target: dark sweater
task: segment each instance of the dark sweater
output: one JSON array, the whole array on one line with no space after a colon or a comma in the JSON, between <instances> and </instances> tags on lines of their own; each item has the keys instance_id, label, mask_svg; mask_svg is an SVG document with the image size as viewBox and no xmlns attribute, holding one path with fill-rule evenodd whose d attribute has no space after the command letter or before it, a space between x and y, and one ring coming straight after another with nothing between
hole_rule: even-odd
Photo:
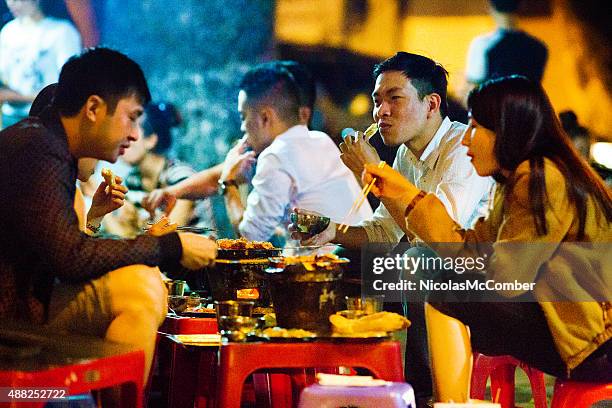
<instances>
[{"instance_id":1,"label":"dark sweater","mask_svg":"<svg viewBox=\"0 0 612 408\"><path fill-rule=\"evenodd\" d=\"M66 282L85 282L99 277L112 270L132 264L143 264L154 266L164 263L178 262L181 256L181 246L179 237L175 232L162 237L141 236L133 240L117 240L93 238L80 231L76 214L73 208L77 170L77 161L69 152L66 134L56 113L47 109L40 118L30 117L0 132L0 318L26 320L43 324L55 279Z\"/></svg>"}]
</instances>

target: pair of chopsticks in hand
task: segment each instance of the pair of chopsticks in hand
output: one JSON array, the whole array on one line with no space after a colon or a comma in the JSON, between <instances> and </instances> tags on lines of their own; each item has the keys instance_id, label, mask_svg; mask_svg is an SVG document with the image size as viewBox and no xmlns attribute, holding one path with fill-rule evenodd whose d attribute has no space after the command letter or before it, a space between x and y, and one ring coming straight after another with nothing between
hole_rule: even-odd
<instances>
[{"instance_id":1,"label":"pair of chopsticks in hand","mask_svg":"<svg viewBox=\"0 0 612 408\"><path fill-rule=\"evenodd\" d=\"M370 183L364 186L360 194L354 202L352 206L347 214L341 224L338 225L338 230L346 233L349 227L347 222L353 214L357 212L367 197L376 181L376 178L373 178ZM364 133L367 141L378 131L378 127L376 123L374 123L368 127ZM383 168L386 162L382 161L378 165L379 168Z\"/></svg>"},{"instance_id":2,"label":"pair of chopsticks in hand","mask_svg":"<svg viewBox=\"0 0 612 408\"><path fill-rule=\"evenodd\" d=\"M374 177L371 182L364 186L360 194L353 204L351 208L345 217L342 223L338 225L338 230L346 233L349 227L347 223L349 219L354 213L358 211L361 206L370 192L377 179ZM385 161L381 161L377 167L382 168L386 164Z\"/></svg>"}]
</instances>

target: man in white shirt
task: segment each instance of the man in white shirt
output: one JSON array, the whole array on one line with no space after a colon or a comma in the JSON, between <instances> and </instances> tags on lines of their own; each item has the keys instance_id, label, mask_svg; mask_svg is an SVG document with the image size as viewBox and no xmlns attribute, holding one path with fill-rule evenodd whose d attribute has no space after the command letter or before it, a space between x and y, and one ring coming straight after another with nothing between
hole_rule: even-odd
<instances>
[{"instance_id":1,"label":"man in white shirt","mask_svg":"<svg viewBox=\"0 0 612 408\"><path fill-rule=\"evenodd\" d=\"M321 132L309 131L307 127L300 123L300 100L299 91L292 74L285 68L268 64L258 66L249 71L242 79L238 99L238 110L241 116L241 130L246 134L241 143L227 155L220 179L230 220L241 236L254 240L268 240L277 226L288 224L288 215L294 207L318 212L328 216L337 223L346 215L355 199L359 196L360 188L354 176L341 162L339 150L328 136ZM237 186L244 158L257 157L256 173L252 180L253 189L248 197L246 207L242 203ZM354 223L370 218L373 211L366 202L355 216Z\"/></svg>"},{"instance_id":2,"label":"man in white shirt","mask_svg":"<svg viewBox=\"0 0 612 408\"><path fill-rule=\"evenodd\" d=\"M271 158L280 157L290 174L298 174L292 179L299 182L292 187L300 190L289 202L288 209L294 206L317 211L330 211L334 214L338 212L338 208L344 208L349 200L356 198L359 191L357 183L351 180L350 173L339 160L339 151L326 134L308 130L308 136L301 138L312 117L316 95L315 83L311 74L305 66L294 61L274 61L261 65L257 68L287 71L297 87L298 95L298 122L293 125L301 125L298 132L290 132L301 137L289 137L274 146L275 154L270 153ZM202 171L175 185L155 190L143 200L142 205L153 214L158 207L165 207L166 214L172 210L177 199L197 199L212 195L219 189L222 194L227 195L233 194L235 184L243 185L252 182L248 176L255 161L254 147L249 144L246 136L228 152L225 162ZM229 199L228 204L228 212L234 213L234 226L237 231L245 206L234 208L239 202ZM277 198L273 197L275 204L257 198L258 209L255 213L271 214L272 206L278 206ZM356 216L356 220L364 220L370 217L372 212L368 204ZM292 86L290 99L295 97ZM265 226L260 229L269 230L271 226ZM316 194L328 194L322 198ZM276 222L275 226L279 223L269 219L265 222ZM338 201L337 197L340 194L344 195ZM275 191L280 186L273 186ZM263 157L270 155L261 153ZM262 207L268 207L265 212Z\"/></svg>"},{"instance_id":3,"label":"man in white shirt","mask_svg":"<svg viewBox=\"0 0 612 408\"><path fill-rule=\"evenodd\" d=\"M45 86L57 81L61 67L69 57L79 52L81 48L81 39L79 33L70 22L63 20L45 16L40 6L40 0L6 0L7 5L15 18L4 26L0 32L0 80L2 84L0 91L0 102L5 102L2 107L3 120L2 127L7 127L28 116L31 103L38 92Z\"/></svg>"},{"instance_id":4,"label":"man in white shirt","mask_svg":"<svg viewBox=\"0 0 612 408\"><path fill-rule=\"evenodd\" d=\"M477 175L467 155L467 149L460 144L466 125L448 120L446 99L447 73L443 67L431 59L414 54L400 52L376 66L373 73L376 81L372 96L374 104L373 117L377 124L384 143L390 146L400 146L393 167L422 190L436 194L444 204L454 220L464 227L470 227L472 222L485 213L492 182L491 178L483 178ZM320 234L303 240L303 244L321 244L332 241L355 250L368 243L398 243L405 235L382 203L376 210L372 219L348 228L345 233L338 231L334 222ZM416 394L424 399L431 395L431 384L422 304L412 303L408 309L408 318L413 322L408 332L406 367L406 378L414 386ZM362 134L358 133L356 137L348 136L340 146L343 162L357 175L362 174L364 163L376 163L380 161L378 155Z\"/></svg>"}]
</instances>

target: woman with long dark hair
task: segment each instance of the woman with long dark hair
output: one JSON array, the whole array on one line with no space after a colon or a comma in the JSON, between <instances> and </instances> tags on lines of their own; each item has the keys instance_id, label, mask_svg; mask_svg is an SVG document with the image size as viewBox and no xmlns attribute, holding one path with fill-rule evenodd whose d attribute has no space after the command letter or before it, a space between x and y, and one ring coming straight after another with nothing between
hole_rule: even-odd
<instances>
[{"instance_id":1,"label":"woman with long dark hair","mask_svg":"<svg viewBox=\"0 0 612 408\"><path fill-rule=\"evenodd\" d=\"M366 183L377 177L373 191L396 218L397 223L447 256L471 256L486 259L486 278L498 282L534 283L530 285L507 286L484 299L490 302L450 303L436 298L428 309L428 326L433 370L438 399L459 401L467 398L471 349L465 329L459 322L469 326L471 345L480 352L491 355L509 354L543 371L558 377L592 381L612 381L612 333L611 258L604 245L612 242L612 195L600 178L579 155L562 129L548 98L541 86L522 77L514 76L486 82L471 93L468 100L470 119L463 141L478 175L495 177L497 183L490 213L486 219L480 219L471 230L461 230L448 215L444 206L433 194L424 194L387 165L381 169L367 165L363 176ZM435 243L457 243L454 248Z\"/></svg>"}]
</instances>

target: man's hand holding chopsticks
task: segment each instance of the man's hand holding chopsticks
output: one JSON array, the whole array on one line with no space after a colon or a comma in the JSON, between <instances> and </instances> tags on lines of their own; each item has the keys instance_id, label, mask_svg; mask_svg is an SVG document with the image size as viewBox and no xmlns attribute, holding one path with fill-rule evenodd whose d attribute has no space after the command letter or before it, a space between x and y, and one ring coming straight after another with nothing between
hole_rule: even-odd
<instances>
[{"instance_id":1,"label":"man's hand holding chopsticks","mask_svg":"<svg viewBox=\"0 0 612 408\"><path fill-rule=\"evenodd\" d=\"M363 132L357 132L353 134L345 136L339 147L341 151L340 157L343 162L355 175L359 180L364 169L364 165L368 163L373 164L378 164L381 160L375 148L369 143L368 139Z\"/></svg>"}]
</instances>

